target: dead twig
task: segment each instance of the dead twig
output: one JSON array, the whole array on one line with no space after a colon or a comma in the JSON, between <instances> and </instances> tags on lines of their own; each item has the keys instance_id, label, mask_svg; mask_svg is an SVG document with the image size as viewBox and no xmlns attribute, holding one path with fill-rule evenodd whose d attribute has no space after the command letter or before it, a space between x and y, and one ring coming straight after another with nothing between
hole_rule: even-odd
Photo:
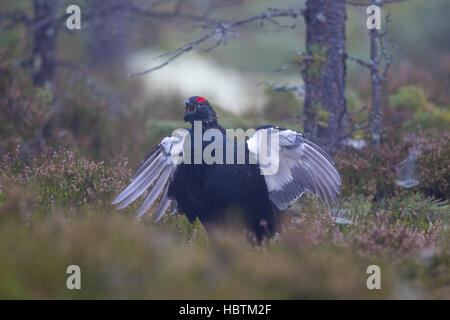
<instances>
[{"instance_id":1,"label":"dead twig","mask_svg":"<svg viewBox=\"0 0 450 320\"><path fill-rule=\"evenodd\" d=\"M195 41L188 42L177 48L158 57L167 57L167 59L161 63L155 66L140 72L129 74L128 77L134 77L144 75L160 69L166 66L171 62L182 55L194 49L211 39L215 39L214 44L201 50L210 52L221 45L226 45L229 38L237 36L236 29L241 26L252 22L259 21L261 26L264 20L283 28L294 28L296 24L287 25L279 22L274 18L280 18L285 17L294 19L303 14L304 10L302 9L281 9L269 8L268 12L253 16L237 20L230 21L208 20L203 24L202 29L212 30L211 31Z\"/></svg>"}]
</instances>

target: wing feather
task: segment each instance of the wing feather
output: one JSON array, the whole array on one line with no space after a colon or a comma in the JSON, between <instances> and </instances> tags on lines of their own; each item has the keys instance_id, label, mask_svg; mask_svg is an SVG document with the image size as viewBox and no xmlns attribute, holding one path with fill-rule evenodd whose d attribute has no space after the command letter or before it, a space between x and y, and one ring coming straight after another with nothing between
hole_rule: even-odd
<instances>
[{"instance_id":1,"label":"wing feather","mask_svg":"<svg viewBox=\"0 0 450 320\"><path fill-rule=\"evenodd\" d=\"M154 221L157 222L160 220L166 211L170 204L171 200L169 200L167 196L168 190L168 184L165 189L164 193L159 204L156 212Z\"/></svg>"},{"instance_id":2,"label":"wing feather","mask_svg":"<svg viewBox=\"0 0 450 320\"><path fill-rule=\"evenodd\" d=\"M160 194L163 188L172 172L171 168L168 166L166 166L155 184L146 197L144 201L139 208L137 213L136 214L135 218L140 218L152 205Z\"/></svg>"},{"instance_id":3,"label":"wing feather","mask_svg":"<svg viewBox=\"0 0 450 320\"><path fill-rule=\"evenodd\" d=\"M121 203L118 209L121 209L127 206L139 197L154 181L158 177L162 170L165 162L160 160L161 154L156 160L153 166L148 166L136 179L132 181L129 185L113 202L113 204Z\"/></svg>"},{"instance_id":4,"label":"wing feather","mask_svg":"<svg viewBox=\"0 0 450 320\"><path fill-rule=\"evenodd\" d=\"M281 210L285 209L302 195L306 191L313 193L329 204L337 203L337 196L340 192L341 178L333 163L331 157L319 146L310 139L306 138L300 133L290 130L266 126L257 130L267 130L267 136L277 133L279 137L279 162L278 170L275 174L265 175L266 184L268 188L270 200ZM248 140L248 149L258 159L258 144L259 142L258 131Z\"/></svg>"},{"instance_id":5,"label":"wing feather","mask_svg":"<svg viewBox=\"0 0 450 320\"><path fill-rule=\"evenodd\" d=\"M158 157L160 155L161 147L160 145L157 145L148 152L144 158L139 168L130 179L130 181L132 181L136 179L142 172L143 171L147 168L148 164L152 163L156 157Z\"/></svg>"},{"instance_id":6,"label":"wing feather","mask_svg":"<svg viewBox=\"0 0 450 320\"><path fill-rule=\"evenodd\" d=\"M146 155L140 166L130 180L130 184L112 201L112 204L118 205L117 209L122 209L126 207L151 188L138 210L136 214L136 218L141 217L156 201L163 190L164 192L155 214L155 222L161 219L170 204L171 207L170 214L175 214L177 207L175 199L169 199L167 194L170 183L178 163L180 163L184 155L183 152L180 158L180 152L184 150L185 141L189 134L188 130L184 129L177 129L172 136L164 138L159 144L151 149Z\"/></svg>"}]
</instances>

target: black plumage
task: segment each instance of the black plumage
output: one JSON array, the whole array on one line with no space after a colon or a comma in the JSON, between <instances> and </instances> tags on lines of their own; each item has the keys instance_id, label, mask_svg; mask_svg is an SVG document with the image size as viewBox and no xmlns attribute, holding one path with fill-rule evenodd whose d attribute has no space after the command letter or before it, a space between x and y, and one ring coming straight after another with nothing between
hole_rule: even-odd
<instances>
[{"instance_id":1,"label":"black plumage","mask_svg":"<svg viewBox=\"0 0 450 320\"><path fill-rule=\"evenodd\" d=\"M259 127L248 141L237 142L227 138L225 130L219 125L215 112L206 99L195 96L185 101L186 109L184 120L193 124L191 129L179 129L148 152L141 165L131 179L131 184L121 192L113 202L120 209L131 203L151 187L137 214L139 218L152 206L162 193L162 196L155 214L155 221L159 220L170 206L170 215L178 211L185 214L191 222L198 218L208 230L216 224L224 220L229 212L236 211L240 212L247 226L260 241L264 236L271 236L276 229L275 218L277 210L284 210L307 190L311 192L330 204L336 202L341 183L341 179L330 158L325 151L298 132L270 126ZM267 174L259 157L260 138L267 135L277 139L279 146L279 159L277 171ZM195 151L203 153L210 144L221 142L222 155L213 153L217 163L207 164L204 159L199 164L194 164ZM214 140L199 139L193 125L195 121L201 122L201 134L205 134L209 128L215 130ZM245 151L245 162L241 164L237 163L237 155L240 148ZM227 154L233 149L232 163L227 162ZM195 150L196 137L201 143L201 148ZM251 157L258 160L252 162Z\"/></svg>"}]
</instances>

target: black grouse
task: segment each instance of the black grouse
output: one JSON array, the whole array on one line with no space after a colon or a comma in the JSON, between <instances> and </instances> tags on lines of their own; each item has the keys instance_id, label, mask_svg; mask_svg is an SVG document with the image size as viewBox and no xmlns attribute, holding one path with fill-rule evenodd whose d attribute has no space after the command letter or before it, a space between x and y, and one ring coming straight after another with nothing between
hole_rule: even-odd
<instances>
[{"instance_id":1,"label":"black grouse","mask_svg":"<svg viewBox=\"0 0 450 320\"><path fill-rule=\"evenodd\" d=\"M239 209L247 226L259 240L274 233L276 228L275 215L278 210L284 210L307 190L331 205L337 201L337 196L340 192L341 179L329 155L320 147L298 132L268 125L258 128L248 140L239 141L226 135L227 131L218 124L216 113L204 97L194 96L185 101L184 120L193 126L189 129L177 129L148 152L139 168L132 177L130 184L112 201L121 209L133 202L148 189L150 189L138 211L136 217L141 217L156 201L162 193L155 215L155 222L159 221L168 208L171 215L178 211L185 214L191 222L198 218L208 231L215 224L226 219L226 214L234 209Z\"/></svg>"}]
</instances>

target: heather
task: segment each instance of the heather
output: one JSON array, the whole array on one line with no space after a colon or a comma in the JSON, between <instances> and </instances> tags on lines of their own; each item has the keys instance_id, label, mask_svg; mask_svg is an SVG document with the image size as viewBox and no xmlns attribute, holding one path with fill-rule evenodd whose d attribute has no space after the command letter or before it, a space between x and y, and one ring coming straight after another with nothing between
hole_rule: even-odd
<instances>
[{"instance_id":1,"label":"heather","mask_svg":"<svg viewBox=\"0 0 450 320\"><path fill-rule=\"evenodd\" d=\"M449 131L427 132L398 132L390 127L378 148L370 145L360 150L344 146L333 156L343 179L342 191L338 207L330 208L308 193L286 212L280 213L280 234L255 247L240 226L226 226L212 239L208 237L200 222L190 224L184 216L166 217L156 225L152 221L152 210L140 220L132 219L139 202L118 213L109 203L126 184L148 147L182 123L151 118L145 123L146 110L136 110L121 120L121 116L108 113L101 103L82 117L75 110L81 106L66 109L47 118L54 128L50 131L41 123L18 121L14 115L21 112L22 99L28 99L30 106L40 112L53 102L42 100L42 93L29 91L1 100L8 111L4 115L0 179L0 298L269 298L274 299L327 298L448 298L449 239L448 228L450 209L448 203ZM420 183L410 188L399 186L398 179L402 161L414 150L419 150L415 163ZM66 277L65 270L69 264L79 264L83 273L83 289L79 292L68 291L64 285ZM225 112L220 114L230 127L242 125L252 126L276 116L269 114L244 116L244 120ZM366 267L373 264L380 265L382 272L382 291L371 291L366 288ZM102 102L95 95L89 94L84 100ZM34 132L39 132L45 145L36 141ZM285 97L277 97L273 102L283 105ZM161 118L175 118L164 113Z\"/></svg>"},{"instance_id":2,"label":"heather","mask_svg":"<svg viewBox=\"0 0 450 320\"><path fill-rule=\"evenodd\" d=\"M34 72L41 66L39 59L30 61L31 41L27 29L0 21L0 299L404 299L450 299L450 108L448 35L447 16L450 1L437 0L435 6L420 0L382 7L393 11L390 32L401 49L395 54L381 92L383 122L379 143L373 143L369 120L372 103L372 85L369 71L347 59L346 110L348 134L332 154L335 165L343 179L338 204L331 207L307 192L285 211L279 213L279 234L256 244L239 221L228 221L209 237L200 221L190 223L184 215L165 216L156 225L153 221L154 207L140 219L133 218L143 198L119 211L109 203L126 186L148 150L177 128L188 126L183 122L184 100L191 95L203 95L210 100L224 128L254 128L267 123L305 132L305 100L292 85L302 85L302 66L311 64L313 73L319 75L324 60L321 47L314 51L317 64L295 50L305 43L302 17L296 29L271 29L279 26L266 21L266 29L256 26L229 33L229 46L208 51L208 47L195 48L160 70L142 77L127 78L128 64L141 70L162 61L154 58L197 36L198 30L182 19L176 25L159 20L136 20L117 29L101 22L86 23L81 30L59 32L52 83L37 83ZM359 24L365 20L365 7L347 7L347 54L363 58L369 55L367 30ZM223 16L250 15L264 11L270 1L239 1L221 8ZM32 2L1 1L0 13L12 10L16 15L33 13ZM80 265L82 290L68 290L66 268L70 265ZM381 268L381 290L369 290L366 284L370 264ZM103 36L125 50L118 58L102 41L100 55L91 44ZM317 123L325 129L331 114L320 105L313 105ZM155 1L165 11L176 1ZM301 7L304 3L288 0L286 6ZM120 30L130 30L124 45ZM199 13L200 1L190 9ZM120 16L109 16L114 23ZM74 1L84 7L86 1Z\"/></svg>"},{"instance_id":3,"label":"heather","mask_svg":"<svg viewBox=\"0 0 450 320\"><path fill-rule=\"evenodd\" d=\"M140 220L133 219L138 203L118 212L108 203L125 186L147 148L182 123L176 120L178 111L170 102L160 115L152 116L148 110L138 108L127 115L110 114L103 100L83 86L64 99L70 107L44 117L36 117L55 102L41 90L25 90L26 79L15 83L20 90L9 87L0 103L4 106L0 166L0 256L0 297L5 298L264 298L284 299L311 298L448 298L449 235L448 228L450 209L448 203L449 131L399 131L387 126L386 135L379 147L369 145L360 150L349 147L341 147L333 157L344 182L338 207L330 208L315 197L307 194L286 212L280 213L280 234L255 247L240 226L224 226L213 239L209 238L200 222L190 224L184 216L166 217L156 225L152 221L152 210ZM267 120L282 121L283 117L269 112L267 107L263 114L237 117L222 110L219 115L230 127L255 126ZM404 160L413 150L418 150L415 164L421 183L410 188L399 186L398 179ZM74 293L65 288L65 268L71 264L77 264L83 269L83 290ZM382 291L370 291L365 286L367 265L378 264L383 272ZM282 108L291 101L285 94L269 93L274 96L269 104ZM21 121L23 101L27 101L32 119ZM85 95L83 101L76 97L81 91Z\"/></svg>"},{"instance_id":4,"label":"heather","mask_svg":"<svg viewBox=\"0 0 450 320\"><path fill-rule=\"evenodd\" d=\"M139 222L132 219L136 206L118 213L109 204L109 199L125 186L132 171L125 157L113 159L109 162L88 160L78 153L61 148L22 163L19 159L20 150L2 157L0 213L2 296L12 298L117 298L125 296L131 298L185 298L189 296L199 298L396 298L409 297L399 289L409 286L416 297L447 298L448 240L447 226L449 210L448 203L417 193L394 196L375 202L363 194L344 197L339 210L332 210L313 196L306 196L287 212L281 214L282 221L280 235L256 247L250 243L244 233L233 227L222 230L217 238L209 239L200 223L191 224L182 216L166 218L156 225L148 217ZM81 293L73 293L61 286L65 278L65 266L76 262L86 274ZM383 272L383 289L380 293L365 289L365 268L371 264L381 265ZM25 280L17 283L16 279L24 276Z\"/></svg>"}]
</instances>

